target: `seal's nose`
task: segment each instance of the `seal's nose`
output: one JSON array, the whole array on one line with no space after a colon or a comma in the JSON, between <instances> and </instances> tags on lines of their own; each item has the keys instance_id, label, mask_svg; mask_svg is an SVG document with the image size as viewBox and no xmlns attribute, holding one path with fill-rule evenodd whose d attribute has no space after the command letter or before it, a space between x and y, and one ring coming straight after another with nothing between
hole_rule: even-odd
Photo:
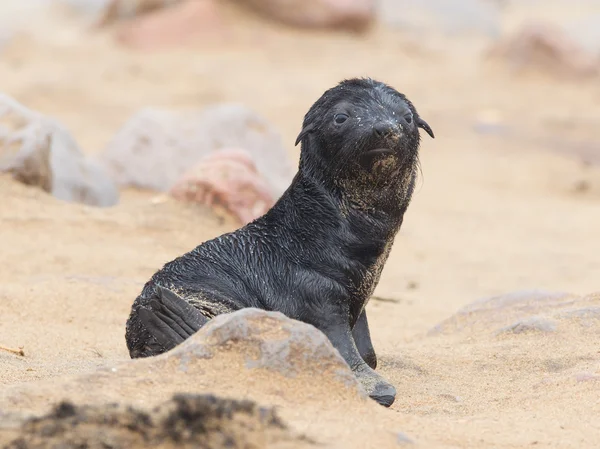
<instances>
[{"instance_id":1,"label":"seal's nose","mask_svg":"<svg viewBox=\"0 0 600 449\"><path fill-rule=\"evenodd\" d=\"M373 127L373 132L376 137L381 138L388 136L393 133L394 128L392 124L388 122L379 122L381 123L376 123Z\"/></svg>"}]
</instances>

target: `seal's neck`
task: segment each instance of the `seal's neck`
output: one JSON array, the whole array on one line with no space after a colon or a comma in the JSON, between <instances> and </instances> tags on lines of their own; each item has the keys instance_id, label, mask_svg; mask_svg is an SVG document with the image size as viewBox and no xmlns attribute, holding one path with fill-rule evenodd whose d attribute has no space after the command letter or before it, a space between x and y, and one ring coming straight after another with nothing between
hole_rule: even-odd
<instances>
[{"instance_id":1,"label":"seal's neck","mask_svg":"<svg viewBox=\"0 0 600 449\"><path fill-rule=\"evenodd\" d=\"M356 169L351 175L345 174L330 173L328 167L308 168L301 164L299 170L290 187L290 192L299 185L318 196L330 198L335 203L335 207L364 218L368 220L377 219L401 220L411 200L416 180L417 164L413 159L400 164L387 160L383 160L373 166L372 170Z\"/></svg>"},{"instance_id":2,"label":"seal's neck","mask_svg":"<svg viewBox=\"0 0 600 449\"><path fill-rule=\"evenodd\" d=\"M271 216L285 219L287 225L300 222L309 226L315 237L321 233L330 235L332 227L338 231L333 233L337 238L336 244L361 247L369 253L383 251L385 245L391 241L399 230L413 190L414 176L402 182L389 183L391 185L368 188L361 184L356 185L351 182L329 183L300 169L288 189L274 207ZM283 217L282 213L294 211L295 217Z\"/></svg>"},{"instance_id":3,"label":"seal's neck","mask_svg":"<svg viewBox=\"0 0 600 449\"><path fill-rule=\"evenodd\" d=\"M385 215L391 218L401 219L410 202L414 188L418 166L418 151L406 151L401 159L393 154L374 160L368 161L366 166L356 160L339 161L336 157L334 161L323 157L316 157L317 152L309 142L304 142L301 152L299 170L293 182L292 187L296 184L306 186L311 186L311 191L329 196L338 201L340 207L359 213L365 213L370 220L374 216L380 216Z\"/></svg>"}]
</instances>

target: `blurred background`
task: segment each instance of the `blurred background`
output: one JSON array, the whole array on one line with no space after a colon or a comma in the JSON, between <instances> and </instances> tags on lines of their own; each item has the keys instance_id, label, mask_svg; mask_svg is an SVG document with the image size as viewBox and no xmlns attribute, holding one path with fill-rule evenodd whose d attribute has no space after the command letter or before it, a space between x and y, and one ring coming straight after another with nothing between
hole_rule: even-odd
<instances>
[{"instance_id":1,"label":"blurred background","mask_svg":"<svg viewBox=\"0 0 600 449\"><path fill-rule=\"evenodd\" d=\"M600 44L600 5L594 0L520 0L305 0L5 0L0 7L0 77L2 90L30 108L58 118L75 134L84 152L100 152L119 127L139 109L148 106L176 109L195 108L222 102L240 102L263 115L282 132L288 148L300 126L302 115L323 91L344 77L369 76L384 80L413 98L425 117L434 123L444 142L427 143L429 148L448 147L448 137L462 131L498 136L514 141L537 143L551 150L597 158L593 143L596 130L593 105L597 103Z\"/></svg>"},{"instance_id":2,"label":"blurred background","mask_svg":"<svg viewBox=\"0 0 600 449\"><path fill-rule=\"evenodd\" d=\"M27 315L9 307L27 302L35 316L43 307L41 301L55 301L75 319L103 306L104 327L90 328L87 337L109 353L125 355L121 335L129 307L142 284L161 265L204 240L236 228L265 211L287 186L295 171L300 148L293 145L308 107L326 90L345 77L368 76L384 81L407 95L437 135L434 140L423 134L421 149L422 177L376 294L391 300L370 304L377 321L376 339L393 332L389 347L427 329L463 305L481 297L523 289L547 289L583 294L597 290L600 266L600 2L591 0L5 0L0 3L0 146L1 243L3 258L14 263L0 275L5 303L23 327ZM5 344L21 344L6 330ZM106 325L115 327L106 341Z\"/></svg>"},{"instance_id":3,"label":"blurred background","mask_svg":"<svg viewBox=\"0 0 600 449\"><path fill-rule=\"evenodd\" d=\"M155 270L204 241L235 229L266 211L287 187L296 170L300 147L293 146L305 113L323 92L344 78L367 76L386 82L405 94L433 129L435 140L423 133L420 154L422 172L410 206L368 310L371 333L380 362L378 368L398 389L393 429L447 443L441 447L478 447L493 440L491 447L556 447L577 441L576 447L597 447L597 382L599 374L597 337L598 295L574 302L590 317L579 326L558 318L558 331L539 328L531 335L498 335L497 330L515 321L514 313L551 315L556 291L583 295L600 291L600 0L0 0L0 366L0 386L77 373L129 359L124 340L125 323L135 298ZM287 397L291 417L301 412L303 388ZM518 292L497 301L479 303L484 313L462 308L480 299ZM322 433L329 424L308 407L304 412ZM336 413L337 425L327 431L332 441L347 433ZM259 393L278 389L253 377L249 385ZM379 417L356 411L379 433ZM223 392L221 384L205 384L204 373L199 388ZM447 336L437 332L455 326L459 330ZM169 386L155 384L151 388L162 391ZM336 397L323 403L341 404Z\"/></svg>"}]
</instances>

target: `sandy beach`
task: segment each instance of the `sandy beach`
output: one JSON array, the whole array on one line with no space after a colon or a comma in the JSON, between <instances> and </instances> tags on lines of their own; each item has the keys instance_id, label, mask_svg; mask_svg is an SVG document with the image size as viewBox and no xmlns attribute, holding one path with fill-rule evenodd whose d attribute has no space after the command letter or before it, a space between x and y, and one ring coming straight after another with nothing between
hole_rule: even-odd
<instances>
[{"instance_id":1,"label":"sandy beach","mask_svg":"<svg viewBox=\"0 0 600 449\"><path fill-rule=\"evenodd\" d=\"M208 39L165 51L136 51L116 45L109 31L92 32L80 17L62 12L40 19L36 29L5 42L0 57L0 89L30 108L55 117L67 126L87 154L98 154L130 116L147 105L182 111L221 102L240 102L262 114L281 132L294 165L299 151L293 144L304 114L322 92L343 78L366 75L386 82L408 95L436 133L436 140L423 138L421 149L422 175L374 298L368 306L373 341L380 360L379 370L397 387L398 395L393 407L363 414L364 422L404 432L422 448L595 448L600 444L600 226L600 82L559 80L540 74L519 76L485 60L486 38L423 39L381 26L366 36L294 30L228 10L224 14L230 27L226 40L216 43ZM24 349L24 358L0 350L0 398L39 381L55 381L129 359L123 335L131 304L148 278L166 262L237 225L228 216L173 200L154 202L157 193L125 188L116 207L98 208L62 201L4 175L0 176L0 346ZM570 294L574 305L593 311L585 323L556 315L564 306L533 307L535 315L551 316L558 325L552 332L498 333L516 319L509 303L495 311L455 315L462 308L479 299L532 291ZM341 419L327 426L309 422L310 403L304 411L301 390L296 401L279 401L289 426L320 436L332 447L345 430ZM367 431L351 447L371 447ZM351 420L363 415L359 409L348 412ZM220 393L217 382L204 391ZM330 416L345 410L331 406Z\"/></svg>"}]
</instances>

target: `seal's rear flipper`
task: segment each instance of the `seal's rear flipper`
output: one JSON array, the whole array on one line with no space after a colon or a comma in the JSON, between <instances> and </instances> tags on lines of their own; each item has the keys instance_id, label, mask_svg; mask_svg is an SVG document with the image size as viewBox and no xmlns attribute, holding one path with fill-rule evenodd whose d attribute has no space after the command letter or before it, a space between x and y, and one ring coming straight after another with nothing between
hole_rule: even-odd
<instances>
[{"instance_id":1,"label":"seal's rear flipper","mask_svg":"<svg viewBox=\"0 0 600 449\"><path fill-rule=\"evenodd\" d=\"M141 321L146 330L168 351L179 344L199 330L209 320L201 312L175 293L161 286L157 286L157 298L150 301L150 308L141 308L138 312Z\"/></svg>"}]
</instances>

